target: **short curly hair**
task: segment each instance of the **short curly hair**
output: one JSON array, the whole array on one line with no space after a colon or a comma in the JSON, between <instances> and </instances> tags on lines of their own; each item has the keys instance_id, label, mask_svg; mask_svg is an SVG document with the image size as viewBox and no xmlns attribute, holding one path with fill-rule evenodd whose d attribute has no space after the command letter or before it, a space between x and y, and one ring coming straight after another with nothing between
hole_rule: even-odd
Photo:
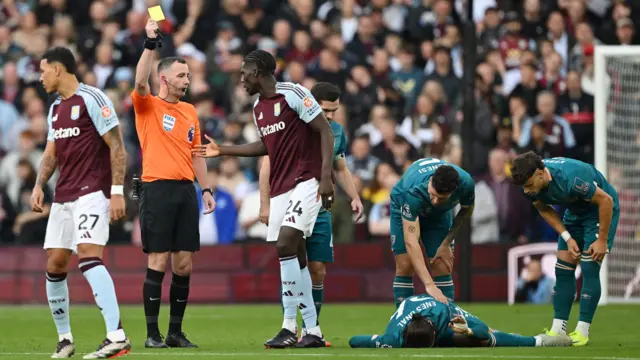
<instances>
[{"instance_id":1,"label":"short curly hair","mask_svg":"<svg viewBox=\"0 0 640 360\"><path fill-rule=\"evenodd\" d=\"M262 74L263 76L274 75L276 68L276 61L274 57L269 52L262 50L254 50L247 55L244 59L245 63L251 63L255 64L259 74Z\"/></svg>"},{"instance_id":2,"label":"short curly hair","mask_svg":"<svg viewBox=\"0 0 640 360\"><path fill-rule=\"evenodd\" d=\"M458 187L460 183L460 177L456 169L452 166L446 165L442 165L437 168L432 178L432 185L438 194L450 194L455 191Z\"/></svg>"},{"instance_id":3,"label":"short curly hair","mask_svg":"<svg viewBox=\"0 0 640 360\"><path fill-rule=\"evenodd\" d=\"M518 156L513 160L511 168L512 181L515 185L522 186L531 178L538 169L544 169L545 167L541 157L532 151L529 151Z\"/></svg>"}]
</instances>

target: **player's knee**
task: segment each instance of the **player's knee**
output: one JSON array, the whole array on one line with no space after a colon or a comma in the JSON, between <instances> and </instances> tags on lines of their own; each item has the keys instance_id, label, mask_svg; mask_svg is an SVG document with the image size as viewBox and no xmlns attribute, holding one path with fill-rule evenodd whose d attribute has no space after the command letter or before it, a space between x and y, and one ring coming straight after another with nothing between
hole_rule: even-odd
<instances>
[{"instance_id":1,"label":"player's knee","mask_svg":"<svg viewBox=\"0 0 640 360\"><path fill-rule=\"evenodd\" d=\"M279 257L297 256L299 248L300 240L302 240L302 232L296 229L288 227L283 227L280 232L276 245L276 249Z\"/></svg>"},{"instance_id":2,"label":"player's knee","mask_svg":"<svg viewBox=\"0 0 640 360\"><path fill-rule=\"evenodd\" d=\"M172 262L172 271L178 275L182 276L186 276L191 274L192 270L192 253L188 252L180 252L172 254L171 264Z\"/></svg>"},{"instance_id":3,"label":"player's knee","mask_svg":"<svg viewBox=\"0 0 640 360\"><path fill-rule=\"evenodd\" d=\"M325 263L313 261L315 262L309 262L309 266L311 278L314 285L318 285L323 284L325 276L326 276L326 268Z\"/></svg>"},{"instance_id":4,"label":"player's knee","mask_svg":"<svg viewBox=\"0 0 640 360\"><path fill-rule=\"evenodd\" d=\"M169 256L169 252L164 252L166 253L150 253L148 256L148 268L158 271L163 272L165 271L168 262Z\"/></svg>"},{"instance_id":5,"label":"player's knee","mask_svg":"<svg viewBox=\"0 0 640 360\"><path fill-rule=\"evenodd\" d=\"M48 251L47 268L47 272L52 273L63 273L67 272L70 259L70 253L67 251Z\"/></svg>"},{"instance_id":6,"label":"player's knee","mask_svg":"<svg viewBox=\"0 0 640 360\"><path fill-rule=\"evenodd\" d=\"M396 269L396 276L413 276L414 274L413 266L409 257L407 254L395 255Z\"/></svg>"},{"instance_id":7,"label":"player's knee","mask_svg":"<svg viewBox=\"0 0 640 360\"><path fill-rule=\"evenodd\" d=\"M102 258L103 254L104 246L93 244L84 243L82 244L78 244L77 253L79 259L88 258L96 258L94 257Z\"/></svg>"},{"instance_id":8,"label":"player's knee","mask_svg":"<svg viewBox=\"0 0 640 360\"><path fill-rule=\"evenodd\" d=\"M430 265L430 272L432 276L433 277L449 275L451 275L451 272L446 265L444 261L443 261L439 259L434 262L434 263Z\"/></svg>"}]
</instances>

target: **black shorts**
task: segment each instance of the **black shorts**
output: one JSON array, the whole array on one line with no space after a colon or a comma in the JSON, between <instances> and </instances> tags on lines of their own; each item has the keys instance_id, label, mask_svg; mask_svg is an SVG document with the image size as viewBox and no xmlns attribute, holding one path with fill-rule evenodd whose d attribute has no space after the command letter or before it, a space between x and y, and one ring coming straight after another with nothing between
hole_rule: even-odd
<instances>
[{"instance_id":1,"label":"black shorts","mask_svg":"<svg viewBox=\"0 0 640 360\"><path fill-rule=\"evenodd\" d=\"M155 253L185 251L194 252L200 250L199 219L199 207L196 190L192 181L159 180L142 184L139 203L140 223L143 251L147 253Z\"/></svg>"}]
</instances>

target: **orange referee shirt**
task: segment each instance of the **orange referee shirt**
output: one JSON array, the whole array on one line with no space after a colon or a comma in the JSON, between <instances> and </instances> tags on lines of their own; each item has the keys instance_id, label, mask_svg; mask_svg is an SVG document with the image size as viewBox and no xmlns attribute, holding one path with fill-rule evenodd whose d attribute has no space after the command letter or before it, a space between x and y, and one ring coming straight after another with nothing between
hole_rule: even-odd
<instances>
[{"instance_id":1,"label":"orange referee shirt","mask_svg":"<svg viewBox=\"0 0 640 360\"><path fill-rule=\"evenodd\" d=\"M136 129L140 141L143 157L143 169L141 178L143 182L152 182L158 180L195 180L195 175L191 152L192 147L201 144L200 131L198 117L194 106L186 102L169 103L149 94L143 97L134 89L132 96L136 120Z\"/></svg>"}]
</instances>

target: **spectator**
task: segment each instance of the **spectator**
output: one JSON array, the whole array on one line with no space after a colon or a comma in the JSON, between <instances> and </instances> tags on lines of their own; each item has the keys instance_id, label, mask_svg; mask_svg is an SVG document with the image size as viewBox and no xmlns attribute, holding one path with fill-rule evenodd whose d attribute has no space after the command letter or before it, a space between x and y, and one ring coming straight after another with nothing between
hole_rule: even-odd
<instances>
[{"instance_id":1,"label":"spectator","mask_svg":"<svg viewBox=\"0 0 640 360\"><path fill-rule=\"evenodd\" d=\"M570 125L565 119L555 114L556 108L556 104L555 95L547 90L539 94L537 104L539 115L532 120L524 124L522 130L519 141L519 145L522 149L528 147L532 138L532 132L533 124L539 124L545 132L545 141L549 143L553 148L551 151L553 156L564 156L569 155L569 151L574 148L576 144L574 135Z\"/></svg>"},{"instance_id":2,"label":"spectator","mask_svg":"<svg viewBox=\"0 0 640 360\"><path fill-rule=\"evenodd\" d=\"M373 180L375 174L375 170L380 161L378 158L370 154L371 149L369 137L368 135L359 135L352 141L350 155L347 156L347 166L354 176L356 176L362 180L366 184Z\"/></svg>"},{"instance_id":3,"label":"spectator","mask_svg":"<svg viewBox=\"0 0 640 360\"><path fill-rule=\"evenodd\" d=\"M536 77L537 68L535 63L527 62L520 66L521 81L513 90L510 94L510 98L515 97L521 97L526 101L528 113L531 116L537 116L537 99L538 95L543 89Z\"/></svg>"},{"instance_id":4,"label":"spectator","mask_svg":"<svg viewBox=\"0 0 640 360\"><path fill-rule=\"evenodd\" d=\"M531 260L527 265L525 270L522 275L518 280L516 286L516 302L524 303L543 304L547 304L551 301L553 293L553 280L543 273L541 264L539 260Z\"/></svg>"},{"instance_id":5,"label":"spectator","mask_svg":"<svg viewBox=\"0 0 640 360\"><path fill-rule=\"evenodd\" d=\"M198 201L200 218L199 222L200 240L200 245L228 244L232 242L236 239L236 233L238 218L238 212L232 195L228 192L218 187L219 170L215 168L209 168L207 174L209 185L213 192L213 196L216 203L216 208L212 216L204 215L203 203L201 197L198 197ZM198 191L201 191L198 184Z\"/></svg>"},{"instance_id":6,"label":"spectator","mask_svg":"<svg viewBox=\"0 0 640 360\"><path fill-rule=\"evenodd\" d=\"M571 124L571 128L575 136L576 144L576 148L573 154L574 158L589 163L593 163L594 159L594 97L582 91L580 79L580 74L576 71L570 71L567 76L567 89L558 100L558 113Z\"/></svg>"}]
</instances>

